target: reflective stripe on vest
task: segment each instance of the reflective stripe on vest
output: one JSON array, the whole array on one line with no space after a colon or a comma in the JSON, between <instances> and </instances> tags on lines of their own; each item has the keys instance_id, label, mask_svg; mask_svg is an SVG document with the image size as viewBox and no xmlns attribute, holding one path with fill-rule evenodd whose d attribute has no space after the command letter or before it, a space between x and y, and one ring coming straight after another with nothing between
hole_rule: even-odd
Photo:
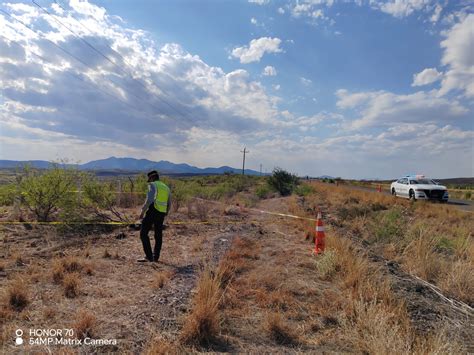
<instances>
[{"instance_id":1,"label":"reflective stripe on vest","mask_svg":"<svg viewBox=\"0 0 474 355\"><path fill-rule=\"evenodd\" d=\"M160 181L154 181L155 189L156 187L156 192L154 206L158 211L163 213L167 213L167 208L170 190L169 191L169 187Z\"/></svg>"}]
</instances>

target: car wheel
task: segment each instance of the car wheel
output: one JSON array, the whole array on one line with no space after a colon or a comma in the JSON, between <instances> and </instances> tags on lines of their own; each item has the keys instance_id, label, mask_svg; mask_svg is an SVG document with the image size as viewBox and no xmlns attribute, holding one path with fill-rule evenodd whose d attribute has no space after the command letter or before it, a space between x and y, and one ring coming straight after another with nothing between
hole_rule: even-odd
<instances>
[{"instance_id":1,"label":"car wheel","mask_svg":"<svg viewBox=\"0 0 474 355\"><path fill-rule=\"evenodd\" d=\"M410 190L409 193L409 199L413 201L414 201L416 200L414 191L412 190Z\"/></svg>"},{"instance_id":2,"label":"car wheel","mask_svg":"<svg viewBox=\"0 0 474 355\"><path fill-rule=\"evenodd\" d=\"M391 194L394 196L396 196L396 190L393 188L392 187Z\"/></svg>"}]
</instances>

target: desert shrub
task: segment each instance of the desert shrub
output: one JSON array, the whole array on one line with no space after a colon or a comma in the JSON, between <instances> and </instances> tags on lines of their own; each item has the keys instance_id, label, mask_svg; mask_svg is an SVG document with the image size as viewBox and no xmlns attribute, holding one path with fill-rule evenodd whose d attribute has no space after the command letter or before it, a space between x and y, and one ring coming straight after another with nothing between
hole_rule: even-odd
<instances>
[{"instance_id":1,"label":"desert shrub","mask_svg":"<svg viewBox=\"0 0 474 355\"><path fill-rule=\"evenodd\" d=\"M90 175L83 179L83 189L84 205L89 208L92 209L96 216L104 220L112 220L112 218L103 211L111 212L116 217L120 220L124 220L116 208L117 206L117 201L114 187L109 184L99 182L97 178Z\"/></svg>"},{"instance_id":2,"label":"desert shrub","mask_svg":"<svg viewBox=\"0 0 474 355\"><path fill-rule=\"evenodd\" d=\"M291 194L299 183L298 177L297 176L286 171L280 168L275 168L272 173L272 174L268 179L268 183L270 187L277 191L283 196L287 196Z\"/></svg>"},{"instance_id":3,"label":"desert shrub","mask_svg":"<svg viewBox=\"0 0 474 355\"><path fill-rule=\"evenodd\" d=\"M64 295L68 298L74 298L79 295L80 279L79 274L75 272L71 273L69 273L65 275L64 275L62 283L63 283L64 291Z\"/></svg>"},{"instance_id":4,"label":"desert shrub","mask_svg":"<svg viewBox=\"0 0 474 355\"><path fill-rule=\"evenodd\" d=\"M295 193L299 196L306 196L314 192L314 188L311 185L305 184L301 185L300 185L295 188Z\"/></svg>"},{"instance_id":5,"label":"desert shrub","mask_svg":"<svg viewBox=\"0 0 474 355\"><path fill-rule=\"evenodd\" d=\"M16 196L18 195L18 191L15 185L13 184L9 184L5 185L0 185L0 206L10 206L14 204Z\"/></svg>"},{"instance_id":6,"label":"desert shrub","mask_svg":"<svg viewBox=\"0 0 474 355\"><path fill-rule=\"evenodd\" d=\"M73 325L73 329L75 330L75 334L78 339L83 339L87 337L93 337L95 332L97 321L94 315L82 309L77 316L75 323Z\"/></svg>"},{"instance_id":7,"label":"desert shrub","mask_svg":"<svg viewBox=\"0 0 474 355\"><path fill-rule=\"evenodd\" d=\"M470 200L472 196L472 192L470 191L466 191L464 194L464 199Z\"/></svg>"},{"instance_id":8,"label":"desert shrub","mask_svg":"<svg viewBox=\"0 0 474 355\"><path fill-rule=\"evenodd\" d=\"M267 198L271 191L268 185L265 184L263 185L258 186L255 192L258 198L263 199Z\"/></svg>"},{"instance_id":9,"label":"desert shrub","mask_svg":"<svg viewBox=\"0 0 474 355\"><path fill-rule=\"evenodd\" d=\"M70 169L62 168L58 165L54 165L51 169L43 173L27 168L25 168L23 177L20 182L21 199L23 204L27 206L28 209L34 213L38 221L48 221L52 213L56 212L59 208L66 206L70 202L71 196L71 192L75 187L75 180L76 172Z\"/></svg>"},{"instance_id":10,"label":"desert shrub","mask_svg":"<svg viewBox=\"0 0 474 355\"><path fill-rule=\"evenodd\" d=\"M29 304L29 300L28 293L26 288L26 284L20 280L14 280L7 290L8 303L11 308L16 311L21 311Z\"/></svg>"}]
</instances>

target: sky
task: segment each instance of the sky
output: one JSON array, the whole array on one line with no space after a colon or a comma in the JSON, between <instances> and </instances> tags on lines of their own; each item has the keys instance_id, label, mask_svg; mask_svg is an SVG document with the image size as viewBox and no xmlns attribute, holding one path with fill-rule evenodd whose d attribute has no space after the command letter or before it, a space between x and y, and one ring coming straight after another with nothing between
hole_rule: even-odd
<instances>
[{"instance_id":1,"label":"sky","mask_svg":"<svg viewBox=\"0 0 474 355\"><path fill-rule=\"evenodd\" d=\"M153 1L137 0L36 0L0 3L0 159L19 160L66 160L83 163L112 156L166 160L203 167L227 165L241 167L243 147L247 147L246 168L270 172L277 166L302 176L332 175L347 178L395 178L410 173L419 173L438 178L474 176L474 0L280 0L200 0Z\"/></svg>"}]
</instances>

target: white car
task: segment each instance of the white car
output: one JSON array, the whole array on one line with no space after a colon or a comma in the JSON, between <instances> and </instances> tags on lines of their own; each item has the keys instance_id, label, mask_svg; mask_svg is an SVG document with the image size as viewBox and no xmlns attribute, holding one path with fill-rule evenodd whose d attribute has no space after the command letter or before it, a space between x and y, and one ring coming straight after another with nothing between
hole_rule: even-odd
<instances>
[{"instance_id":1,"label":"white car","mask_svg":"<svg viewBox=\"0 0 474 355\"><path fill-rule=\"evenodd\" d=\"M442 202L447 202L449 197L447 189L445 186L440 185L434 181L422 175L409 175L399 179L391 184L390 190L392 195L408 198L414 200L420 199L429 200L436 200Z\"/></svg>"}]
</instances>

